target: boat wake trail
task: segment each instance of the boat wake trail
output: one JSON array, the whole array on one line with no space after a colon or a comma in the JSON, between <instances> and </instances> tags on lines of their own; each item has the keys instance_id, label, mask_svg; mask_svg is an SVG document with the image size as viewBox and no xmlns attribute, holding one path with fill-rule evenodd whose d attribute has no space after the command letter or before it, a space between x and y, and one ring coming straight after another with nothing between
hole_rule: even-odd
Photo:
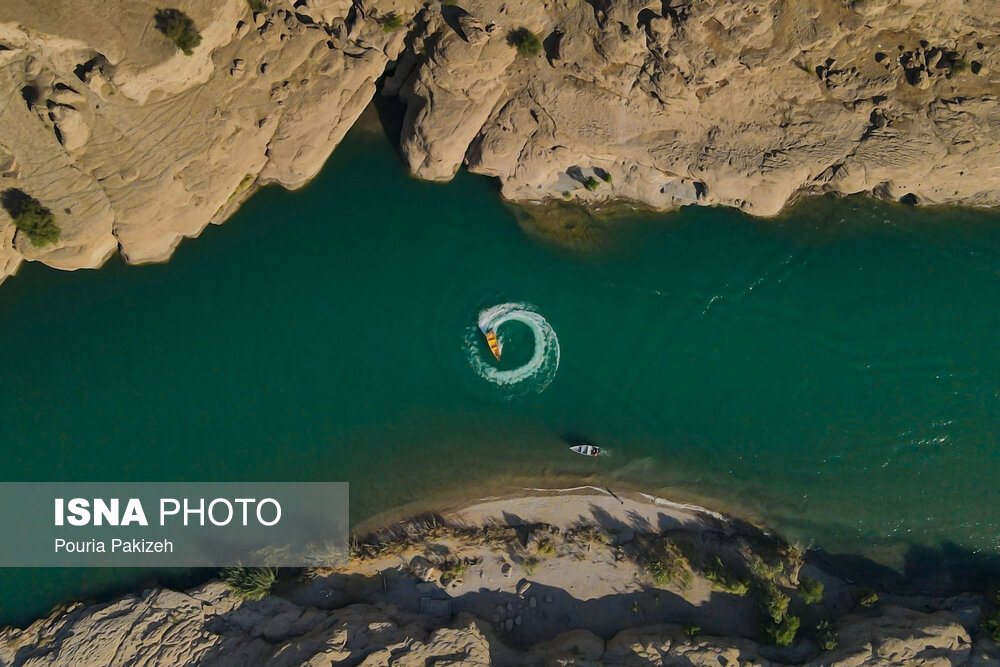
<instances>
[{"instance_id":1,"label":"boat wake trail","mask_svg":"<svg viewBox=\"0 0 1000 667\"><path fill-rule=\"evenodd\" d=\"M510 397L531 393L540 393L551 383L559 366L560 354L559 342L555 332L545 318L533 310L530 305L522 303L504 303L483 310L479 313L478 328L470 328L465 340L468 359L471 366L480 377L496 385L503 387ZM503 342L503 325L510 322L519 322L531 330L534 340L533 353L527 362L516 368L505 370L497 367L491 354L481 341L481 329L496 331L502 350Z\"/></svg>"}]
</instances>

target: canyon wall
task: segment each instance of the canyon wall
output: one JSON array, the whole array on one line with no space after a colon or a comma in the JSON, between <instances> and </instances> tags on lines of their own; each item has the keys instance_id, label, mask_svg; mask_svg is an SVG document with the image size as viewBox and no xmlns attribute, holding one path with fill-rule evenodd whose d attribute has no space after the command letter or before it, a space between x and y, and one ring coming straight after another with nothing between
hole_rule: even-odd
<instances>
[{"instance_id":1,"label":"canyon wall","mask_svg":"<svg viewBox=\"0 0 1000 667\"><path fill-rule=\"evenodd\" d=\"M51 211L60 230L56 243L35 243L15 225L13 208L0 206L0 280L28 259L63 269L96 267L117 251L130 263L166 260L180 240L226 218L260 185L274 183L296 189L312 178L376 93L376 85L406 106L399 151L415 177L448 181L460 167L498 178L503 196L514 201L567 200L591 206L622 199L663 211L689 204L734 206L755 215L771 216L804 192L859 193L916 204L1000 204L1000 20L992 0L555 0L550 2L462 0L422 5L414 0L255 0L256 12L246 0L178 0L171 4L193 20L202 40L187 56L155 28L158 5L145 1L7 0L0 8L0 194L29 196Z\"/></svg>"}]
</instances>

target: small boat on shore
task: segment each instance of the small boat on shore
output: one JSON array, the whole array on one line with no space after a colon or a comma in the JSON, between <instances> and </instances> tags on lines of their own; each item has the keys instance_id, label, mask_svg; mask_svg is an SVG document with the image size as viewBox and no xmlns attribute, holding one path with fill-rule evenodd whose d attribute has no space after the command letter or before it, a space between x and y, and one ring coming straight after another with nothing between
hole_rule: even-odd
<instances>
[{"instance_id":1,"label":"small boat on shore","mask_svg":"<svg viewBox=\"0 0 1000 667\"><path fill-rule=\"evenodd\" d=\"M501 359L501 350L498 339L495 332L491 329L480 327L481 330L486 339L492 353L498 361Z\"/></svg>"},{"instance_id":2,"label":"small boat on shore","mask_svg":"<svg viewBox=\"0 0 1000 667\"><path fill-rule=\"evenodd\" d=\"M590 457L598 457L601 453L601 449L597 446L589 444L581 444L570 447L570 450L578 454Z\"/></svg>"}]
</instances>

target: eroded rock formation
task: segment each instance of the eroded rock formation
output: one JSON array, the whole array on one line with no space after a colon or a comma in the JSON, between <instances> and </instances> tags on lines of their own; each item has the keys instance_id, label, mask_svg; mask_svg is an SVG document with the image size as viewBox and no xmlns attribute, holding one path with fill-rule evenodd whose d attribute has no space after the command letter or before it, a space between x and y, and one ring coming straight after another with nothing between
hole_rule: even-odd
<instances>
[{"instance_id":1,"label":"eroded rock formation","mask_svg":"<svg viewBox=\"0 0 1000 667\"><path fill-rule=\"evenodd\" d=\"M407 104L400 152L417 177L446 181L462 166L499 179L504 197L514 200L565 199L591 204L624 198L662 211L687 204L731 205L757 215L774 215L801 192L867 193L912 203L988 206L1000 204L1000 16L991 0L656 0L558 0L554 2L465 0L423 5L414 0L269 0L255 13L245 0L179 0L173 4L192 18L203 40L187 57L154 28L155 4L145 0L122 3L9 0L0 12L0 190L16 189L35 197L54 213L62 232L58 243L36 248L0 209L0 277L11 274L24 258L66 269L97 266L117 249L129 262L163 261L181 239L227 217L258 184L272 182L297 188L313 176L374 95L377 80L388 70L384 91ZM515 44L526 31L538 36L538 53Z\"/></svg>"},{"instance_id":2,"label":"eroded rock formation","mask_svg":"<svg viewBox=\"0 0 1000 667\"><path fill-rule=\"evenodd\" d=\"M487 623L463 611L448 623L388 606L357 604L331 610L299 605L279 597L241 604L217 581L185 593L155 589L107 604L77 605L33 624L25 630L0 630L0 664L15 667L26 665L104 666L205 665L261 665L280 666L361 665L365 667L444 665L506 665L513 666L572 665L639 667L675 665L770 667L792 664L832 667L951 666L996 664L995 647L974 644L957 616L948 612L923 613L899 607L885 607L879 615L848 618L839 627L840 647L813 660L792 663L766 658L770 651L751 640L708 636L688 637L680 626L662 625L624 630L607 641L586 630L574 630L528 648L509 647Z\"/></svg>"}]
</instances>

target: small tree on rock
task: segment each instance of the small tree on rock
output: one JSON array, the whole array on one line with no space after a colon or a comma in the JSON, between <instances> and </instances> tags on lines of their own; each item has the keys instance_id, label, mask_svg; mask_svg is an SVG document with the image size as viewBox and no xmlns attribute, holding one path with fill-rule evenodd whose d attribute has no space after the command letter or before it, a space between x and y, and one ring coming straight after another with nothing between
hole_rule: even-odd
<instances>
[{"instance_id":1,"label":"small tree on rock","mask_svg":"<svg viewBox=\"0 0 1000 667\"><path fill-rule=\"evenodd\" d=\"M540 54L542 49L542 43L538 36L526 28L522 27L512 32L509 38L509 43L515 47L519 55L526 57L534 57Z\"/></svg>"},{"instance_id":2,"label":"small tree on rock","mask_svg":"<svg viewBox=\"0 0 1000 667\"><path fill-rule=\"evenodd\" d=\"M180 10L173 8L157 9L154 17L155 25L157 29L169 39L186 55L193 55L193 49L200 45L202 39L195 26L194 21Z\"/></svg>"},{"instance_id":3,"label":"small tree on rock","mask_svg":"<svg viewBox=\"0 0 1000 667\"><path fill-rule=\"evenodd\" d=\"M17 229L28 237L32 244L38 247L56 243L60 236L60 230L51 211L45 207L36 199L17 189L9 189L2 194L2 205L13 220Z\"/></svg>"}]
</instances>

